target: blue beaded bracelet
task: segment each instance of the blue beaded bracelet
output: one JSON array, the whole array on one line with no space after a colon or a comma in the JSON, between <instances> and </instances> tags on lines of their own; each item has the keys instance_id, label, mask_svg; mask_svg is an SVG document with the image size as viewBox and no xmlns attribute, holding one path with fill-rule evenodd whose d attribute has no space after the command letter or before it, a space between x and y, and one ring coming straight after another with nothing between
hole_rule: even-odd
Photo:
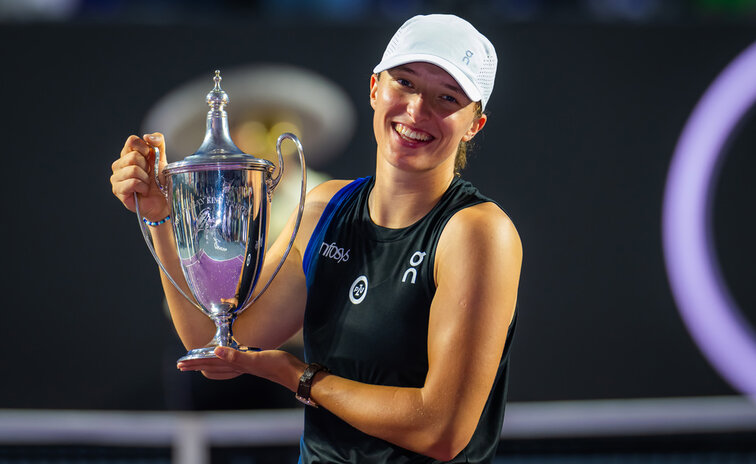
<instances>
[{"instance_id":1,"label":"blue beaded bracelet","mask_svg":"<svg viewBox=\"0 0 756 464\"><path fill-rule=\"evenodd\" d=\"M142 221L146 224L150 226L158 226L163 224L171 219L170 215L166 216L166 217L159 221L155 222L149 220L145 217L142 218Z\"/></svg>"}]
</instances>

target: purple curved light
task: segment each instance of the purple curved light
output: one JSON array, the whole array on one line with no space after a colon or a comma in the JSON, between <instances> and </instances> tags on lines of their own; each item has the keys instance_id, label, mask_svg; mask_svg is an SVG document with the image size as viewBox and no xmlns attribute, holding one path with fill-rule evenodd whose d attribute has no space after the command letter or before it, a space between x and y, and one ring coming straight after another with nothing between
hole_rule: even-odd
<instances>
[{"instance_id":1,"label":"purple curved light","mask_svg":"<svg viewBox=\"0 0 756 464\"><path fill-rule=\"evenodd\" d=\"M737 57L715 80L698 103L688 121L678 142L668 175L663 206L663 241L666 265L674 297L682 317L689 331L704 354L723 377L736 389L756 400L756 333L743 316L722 277L712 239L710 214L718 162L725 154L724 147L736 126L756 100L756 42Z\"/></svg>"}]
</instances>

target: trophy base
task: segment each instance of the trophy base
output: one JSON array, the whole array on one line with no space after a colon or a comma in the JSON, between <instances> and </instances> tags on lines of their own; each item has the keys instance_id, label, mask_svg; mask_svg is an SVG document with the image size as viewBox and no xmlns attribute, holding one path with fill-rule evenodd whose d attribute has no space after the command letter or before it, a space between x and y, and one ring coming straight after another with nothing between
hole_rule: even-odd
<instances>
[{"instance_id":1,"label":"trophy base","mask_svg":"<svg viewBox=\"0 0 756 464\"><path fill-rule=\"evenodd\" d=\"M217 358L217 357L214 353L215 348L219 345L214 346L208 346L201 348L191 350L187 352L187 354L177 360L177 362L200 359ZM249 347L238 345L233 346L228 346L242 352L255 351L261 351L259 348Z\"/></svg>"}]
</instances>

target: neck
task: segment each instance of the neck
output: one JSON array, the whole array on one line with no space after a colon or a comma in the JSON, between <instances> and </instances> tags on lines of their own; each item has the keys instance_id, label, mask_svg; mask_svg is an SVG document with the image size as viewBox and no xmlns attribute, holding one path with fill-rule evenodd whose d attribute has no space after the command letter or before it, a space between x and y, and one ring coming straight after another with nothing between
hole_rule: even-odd
<instances>
[{"instance_id":1,"label":"neck","mask_svg":"<svg viewBox=\"0 0 756 464\"><path fill-rule=\"evenodd\" d=\"M375 185L368 200L371 220L377 225L388 228L402 228L410 226L426 215L437 203L448 188L454 177L453 171L445 170L407 173L394 169L381 169L379 166L376 170Z\"/></svg>"}]
</instances>

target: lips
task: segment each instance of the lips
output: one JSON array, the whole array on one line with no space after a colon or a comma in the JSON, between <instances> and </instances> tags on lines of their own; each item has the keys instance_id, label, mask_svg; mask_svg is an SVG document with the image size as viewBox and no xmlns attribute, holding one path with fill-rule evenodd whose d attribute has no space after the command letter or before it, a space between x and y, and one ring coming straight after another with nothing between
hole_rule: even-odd
<instances>
[{"instance_id":1,"label":"lips","mask_svg":"<svg viewBox=\"0 0 756 464\"><path fill-rule=\"evenodd\" d=\"M409 142L416 143L429 142L435 138L426 132L416 129L410 128L410 127L400 123L394 123L393 127L397 134L403 139Z\"/></svg>"}]
</instances>

